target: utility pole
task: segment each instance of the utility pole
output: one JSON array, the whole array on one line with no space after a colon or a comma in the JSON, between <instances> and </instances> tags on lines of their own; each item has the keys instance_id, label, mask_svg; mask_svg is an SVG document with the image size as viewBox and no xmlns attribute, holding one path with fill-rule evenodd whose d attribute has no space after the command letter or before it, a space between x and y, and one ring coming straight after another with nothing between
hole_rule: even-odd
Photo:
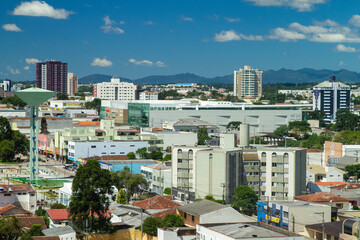
<instances>
[{"instance_id":1,"label":"utility pole","mask_svg":"<svg viewBox=\"0 0 360 240\"><path fill-rule=\"evenodd\" d=\"M223 183L222 182L221 186L223 189L222 200L222 204L225 204L225 184Z\"/></svg>"},{"instance_id":2,"label":"utility pole","mask_svg":"<svg viewBox=\"0 0 360 240\"><path fill-rule=\"evenodd\" d=\"M295 232L295 217L294 214L292 218L293 218L292 224L293 222L293 230L291 231Z\"/></svg>"}]
</instances>

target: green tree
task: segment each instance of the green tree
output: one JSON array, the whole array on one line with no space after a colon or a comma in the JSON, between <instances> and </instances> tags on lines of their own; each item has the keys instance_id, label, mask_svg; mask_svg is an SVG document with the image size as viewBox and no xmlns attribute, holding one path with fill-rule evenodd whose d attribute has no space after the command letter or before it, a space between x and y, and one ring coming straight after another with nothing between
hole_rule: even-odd
<instances>
[{"instance_id":1,"label":"green tree","mask_svg":"<svg viewBox=\"0 0 360 240\"><path fill-rule=\"evenodd\" d=\"M57 100L68 100L68 95L63 93L62 93L57 96Z\"/></svg>"},{"instance_id":2,"label":"green tree","mask_svg":"<svg viewBox=\"0 0 360 240\"><path fill-rule=\"evenodd\" d=\"M205 145L207 140L211 140L211 136L210 138L207 132L207 129L205 128L200 128L197 133L198 143L198 145Z\"/></svg>"},{"instance_id":3,"label":"green tree","mask_svg":"<svg viewBox=\"0 0 360 240\"><path fill-rule=\"evenodd\" d=\"M166 154L164 158L163 157L163 161L168 161L172 159L172 158L171 154Z\"/></svg>"},{"instance_id":4,"label":"green tree","mask_svg":"<svg viewBox=\"0 0 360 240\"><path fill-rule=\"evenodd\" d=\"M88 225L91 232L106 232L111 230L110 218L108 217L108 213L110 202L110 197L114 199L113 193L111 176L109 171L101 168L98 161L93 159L88 161L84 166L80 165L73 180L71 201L70 202L69 209L72 220L79 229L83 231L86 230L85 224L88 220Z\"/></svg>"},{"instance_id":5,"label":"green tree","mask_svg":"<svg viewBox=\"0 0 360 240\"><path fill-rule=\"evenodd\" d=\"M346 178L348 178L352 176L356 177L358 180L360 177L360 164L357 164L353 165L349 165L345 166L345 171L347 172L346 176L347 174Z\"/></svg>"},{"instance_id":6,"label":"green tree","mask_svg":"<svg viewBox=\"0 0 360 240\"><path fill-rule=\"evenodd\" d=\"M12 130L9 122L7 118L3 117L0 117L0 142L4 140L11 140L12 138L13 131Z\"/></svg>"},{"instance_id":7,"label":"green tree","mask_svg":"<svg viewBox=\"0 0 360 240\"><path fill-rule=\"evenodd\" d=\"M308 132L311 132L310 124L306 121L294 121L289 123L288 127L295 138L299 139L304 137Z\"/></svg>"},{"instance_id":8,"label":"green tree","mask_svg":"<svg viewBox=\"0 0 360 240\"><path fill-rule=\"evenodd\" d=\"M23 100L16 96L12 97L7 97L2 99L1 102L3 104L8 104L6 105L10 104L14 106L19 108L23 108L24 107L28 105L23 101Z\"/></svg>"},{"instance_id":9,"label":"green tree","mask_svg":"<svg viewBox=\"0 0 360 240\"><path fill-rule=\"evenodd\" d=\"M213 196L214 195L207 195L206 194L205 199L212 201L214 201L215 200Z\"/></svg>"},{"instance_id":10,"label":"green tree","mask_svg":"<svg viewBox=\"0 0 360 240\"><path fill-rule=\"evenodd\" d=\"M359 117L356 115L347 110L338 110L336 114L336 122L334 126L333 125L333 130L337 131L341 131L346 130L354 131L359 129Z\"/></svg>"},{"instance_id":11,"label":"green tree","mask_svg":"<svg viewBox=\"0 0 360 240\"><path fill-rule=\"evenodd\" d=\"M359 131L355 131L345 130L339 132L335 135L334 140L336 142L340 142L347 145L356 145L360 144L360 133Z\"/></svg>"},{"instance_id":12,"label":"green tree","mask_svg":"<svg viewBox=\"0 0 360 240\"><path fill-rule=\"evenodd\" d=\"M130 152L127 154L127 158L130 160L136 159L136 156L134 152Z\"/></svg>"},{"instance_id":13,"label":"green tree","mask_svg":"<svg viewBox=\"0 0 360 240\"><path fill-rule=\"evenodd\" d=\"M21 228L19 224L19 220L16 217L12 216L6 216L2 218L0 218L0 239L8 240L17 239L20 237L21 233Z\"/></svg>"},{"instance_id":14,"label":"green tree","mask_svg":"<svg viewBox=\"0 0 360 240\"><path fill-rule=\"evenodd\" d=\"M45 117L42 117L41 120L41 128L40 133L43 134L49 134L49 132L47 128L47 121Z\"/></svg>"},{"instance_id":15,"label":"green tree","mask_svg":"<svg viewBox=\"0 0 360 240\"><path fill-rule=\"evenodd\" d=\"M29 230L24 233L21 237L21 240L30 240L34 239L31 237L36 236L43 236L42 230L41 228L41 224L33 224Z\"/></svg>"},{"instance_id":16,"label":"green tree","mask_svg":"<svg viewBox=\"0 0 360 240\"><path fill-rule=\"evenodd\" d=\"M242 122L240 121L231 121L233 122L229 122L227 126L227 130L239 130L240 128L240 124L242 124Z\"/></svg>"},{"instance_id":17,"label":"green tree","mask_svg":"<svg viewBox=\"0 0 360 240\"><path fill-rule=\"evenodd\" d=\"M15 154L15 150L14 152L15 145L13 141L9 140L4 140L0 142L0 157L1 161L5 162L9 161L13 161Z\"/></svg>"},{"instance_id":18,"label":"green tree","mask_svg":"<svg viewBox=\"0 0 360 240\"><path fill-rule=\"evenodd\" d=\"M168 187L164 189L163 193L167 195L171 195L172 193L172 191L170 187Z\"/></svg>"},{"instance_id":19,"label":"green tree","mask_svg":"<svg viewBox=\"0 0 360 240\"><path fill-rule=\"evenodd\" d=\"M65 204L59 203L54 203L50 205L50 209L65 209L68 207L64 205Z\"/></svg>"},{"instance_id":20,"label":"green tree","mask_svg":"<svg viewBox=\"0 0 360 240\"><path fill-rule=\"evenodd\" d=\"M20 133L20 131L16 130L13 131L12 140L14 141L15 149L14 147L15 154L23 154L21 155L27 156L29 152L30 145L30 141L28 140L24 134Z\"/></svg>"},{"instance_id":21,"label":"green tree","mask_svg":"<svg viewBox=\"0 0 360 240\"><path fill-rule=\"evenodd\" d=\"M137 149L136 154L139 155L140 158L146 158L147 152L147 148L145 147L143 148L141 148Z\"/></svg>"},{"instance_id":22,"label":"green tree","mask_svg":"<svg viewBox=\"0 0 360 240\"><path fill-rule=\"evenodd\" d=\"M181 217L180 215L169 214L168 213L162 221L164 227L180 227L184 226L184 221Z\"/></svg>"},{"instance_id":23,"label":"green tree","mask_svg":"<svg viewBox=\"0 0 360 240\"><path fill-rule=\"evenodd\" d=\"M152 151L150 157L151 155L151 159L157 160L161 160L163 159L163 155L161 151Z\"/></svg>"},{"instance_id":24,"label":"green tree","mask_svg":"<svg viewBox=\"0 0 360 240\"><path fill-rule=\"evenodd\" d=\"M126 204L127 202L127 196L126 192L123 188L119 190L117 195L116 202L122 204Z\"/></svg>"},{"instance_id":25,"label":"green tree","mask_svg":"<svg viewBox=\"0 0 360 240\"><path fill-rule=\"evenodd\" d=\"M320 127L324 127L325 125L324 119L326 118L325 112L324 112L320 110L314 110L316 111L308 112L308 119L311 120L319 120L319 125Z\"/></svg>"},{"instance_id":26,"label":"green tree","mask_svg":"<svg viewBox=\"0 0 360 240\"><path fill-rule=\"evenodd\" d=\"M289 131L289 130L288 126L281 126L275 129L277 130L274 131L274 135L280 137L287 136Z\"/></svg>"},{"instance_id":27,"label":"green tree","mask_svg":"<svg viewBox=\"0 0 360 240\"><path fill-rule=\"evenodd\" d=\"M100 113L101 103L101 99L95 98L94 100L90 102L86 102L85 104L85 108L88 109L96 109L98 113Z\"/></svg>"},{"instance_id":28,"label":"green tree","mask_svg":"<svg viewBox=\"0 0 360 240\"><path fill-rule=\"evenodd\" d=\"M35 212L36 215L39 216L45 216L46 212L40 205L39 207Z\"/></svg>"},{"instance_id":29,"label":"green tree","mask_svg":"<svg viewBox=\"0 0 360 240\"><path fill-rule=\"evenodd\" d=\"M143 232L148 234L152 236L157 236L157 228L163 227L163 222L161 218L159 217L149 217L145 219L143 223Z\"/></svg>"},{"instance_id":30,"label":"green tree","mask_svg":"<svg viewBox=\"0 0 360 240\"><path fill-rule=\"evenodd\" d=\"M258 197L255 191L248 186L246 185L240 185L235 188L235 193L233 197L233 202L231 205L233 208L247 215L252 215L256 213L256 205L258 198Z\"/></svg>"}]
</instances>

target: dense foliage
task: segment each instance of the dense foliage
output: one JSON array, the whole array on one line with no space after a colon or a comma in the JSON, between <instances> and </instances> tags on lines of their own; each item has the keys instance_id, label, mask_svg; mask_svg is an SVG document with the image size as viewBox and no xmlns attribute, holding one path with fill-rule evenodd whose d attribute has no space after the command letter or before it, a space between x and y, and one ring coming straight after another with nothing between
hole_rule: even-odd
<instances>
[{"instance_id":1,"label":"dense foliage","mask_svg":"<svg viewBox=\"0 0 360 240\"><path fill-rule=\"evenodd\" d=\"M1 102L3 104L11 105L18 108L22 108L28 105L23 101L23 100L16 96L12 97L7 97L2 99Z\"/></svg>"},{"instance_id":2,"label":"dense foliage","mask_svg":"<svg viewBox=\"0 0 360 240\"><path fill-rule=\"evenodd\" d=\"M211 140L211 137L208 135L207 130L206 128L200 128L197 133L198 143L198 145L206 145L206 141L209 140Z\"/></svg>"},{"instance_id":3,"label":"dense foliage","mask_svg":"<svg viewBox=\"0 0 360 240\"><path fill-rule=\"evenodd\" d=\"M247 215L251 215L256 214L256 205L258 198L258 196L256 192L248 186L246 185L240 185L235 188L235 193L233 197L233 202L231 205L233 208Z\"/></svg>"},{"instance_id":4,"label":"dense foliage","mask_svg":"<svg viewBox=\"0 0 360 240\"><path fill-rule=\"evenodd\" d=\"M98 114L100 114L101 102L101 100L97 98L94 99L94 100L90 102L86 102L85 104L85 108L88 109L93 109L97 110Z\"/></svg>"},{"instance_id":5,"label":"dense foliage","mask_svg":"<svg viewBox=\"0 0 360 240\"><path fill-rule=\"evenodd\" d=\"M146 218L143 224L143 232L153 236L157 236L157 228L164 227L180 227L184 226L184 222L182 218L179 215L167 214L163 220L159 217L150 217Z\"/></svg>"}]
</instances>

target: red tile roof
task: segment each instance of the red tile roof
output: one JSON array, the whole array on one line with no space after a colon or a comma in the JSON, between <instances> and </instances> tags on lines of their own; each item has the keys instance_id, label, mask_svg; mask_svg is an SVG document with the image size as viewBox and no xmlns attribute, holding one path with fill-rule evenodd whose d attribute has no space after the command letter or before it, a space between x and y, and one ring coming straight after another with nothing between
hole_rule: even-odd
<instances>
[{"instance_id":1,"label":"red tile roof","mask_svg":"<svg viewBox=\"0 0 360 240\"><path fill-rule=\"evenodd\" d=\"M44 221L43 217L18 217L19 221L19 225L23 228L31 228L33 224L41 224L41 229L46 229L47 227Z\"/></svg>"},{"instance_id":2,"label":"red tile roof","mask_svg":"<svg viewBox=\"0 0 360 240\"><path fill-rule=\"evenodd\" d=\"M335 186L334 188L339 190L344 189L356 189L360 188L360 184L356 183L347 183L344 185Z\"/></svg>"},{"instance_id":3,"label":"red tile roof","mask_svg":"<svg viewBox=\"0 0 360 240\"><path fill-rule=\"evenodd\" d=\"M35 236L31 239L36 240L59 240L61 239L57 236Z\"/></svg>"},{"instance_id":4,"label":"red tile roof","mask_svg":"<svg viewBox=\"0 0 360 240\"><path fill-rule=\"evenodd\" d=\"M168 209L176 207L181 206L181 205L173 201L172 200L172 196L170 195L167 195L163 196L157 196L140 201L134 203L131 205L139 207L145 210L146 209Z\"/></svg>"},{"instance_id":5,"label":"red tile roof","mask_svg":"<svg viewBox=\"0 0 360 240\"><path fill-rule=\"evenodd\" d=\"M34 193L35 191L31 186L30 184L26 184L12 185L0 184L0 188L3 188L4 192L8 192L10 189L12 192L25 191L29 193Z\"/></svg>"},{"instance_id":6,"label":"red tile roof","mask_svg":"<svg viewBox=\"0 0 360 240\"><path fill-rule=\"evenodd\" d=\"M169 214L176 215L177 213L176 207L163 211L150 215L153 217L159 217L163 219L165 218L165 216Z\"/></svg>"},{"instance_id":7,"label":"red tile roof","mask_svg":"<svg viewBox=\"0 0 360 240\"><path fill-rule=\"evenodd\" d=\"M47 209L46 211L51 219L54 221L69 220L71 220L71 216L69 216L69 210L67 209Z\"/></svg>"},{"instance_id":8,"label":"red tile roof","mask_svg":"<svg viewBox=\"0 0 360 240\"><path fill-rule=\"evenodd\" d=\"M0 215L10 215L12 214L7 214L5 213L13 209L17 209L21 211L22 212L14 215L33 215L32 213L22 208L15 206L11 204L8 205L4 207L0 208Z\"/></svg>"},{"instance_id":9,"label":"red tile roof","mask_svg":"<svg viewBox=\"0 0 360 240\"><path fill-rule=\"evenodd\" d=\"M331 194L324 192L319 192L317 193L305 195L297 196L293 197L297 200L300 200L310 202L331 202L329 201L336 202L353 202L354 200Z\"/></svg>"},{"instance_id":10,"label":"red tile roof","mask_svg":"<svg viewBox=\"0 0 360 240\"><path fill-rule=\"evenodd\" d=\"M312 184L320 185L322 186L326 186L330 187L335 186L347 185L347 183L343 182L312 182Z\"/></svg>"}]
</instances>

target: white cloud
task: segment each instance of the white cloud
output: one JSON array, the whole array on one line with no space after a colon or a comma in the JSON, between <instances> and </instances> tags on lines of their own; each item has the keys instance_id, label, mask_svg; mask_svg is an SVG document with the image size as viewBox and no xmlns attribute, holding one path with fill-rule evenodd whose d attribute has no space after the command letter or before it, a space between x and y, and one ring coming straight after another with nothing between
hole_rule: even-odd
<instances>
[{"instance_id":1,"label":"white cloud","mask_svg":"<svg viewBox=\"0 0 360 240\"><path fill-rule=\"evenodd\" d=\"M193 22L194 20L190 17L186 17L183 15L181 15L181 19L184 21L188 21Z\"/></svg>"},{"instance_id":2,"label":"white cloud","mask_svg":"<svg viewBox=\"0 0 360 240\"><path fill-rule=\"evenodd\" d=\"M246 35L238 33L233 30L228 30L230 31L221 31L220 33L216 33L214 39L217 42L221 42L236 41L241 40L256 41L260 41L264 40L263 36L257 35Z\"/></svg>"},{"instance_id":3,"label":"white cloud","mask_svg":"<svg viewBox=\"0 0 360 240\"><path fill-rule=\"evenodd\" d=\"M229 22L238 22L242 19L238 18L231 18L225 17L224 19Z\"/></svg>"},{"instance_id":4,"label":"white cloud","mask_svg":"<svg viewBox=\"0 0 360 240\"><path fill-rule=\"evenodd\" d=\"M26 66L22 69L27 70L31 69L30 68L29 66Z\"/></svg>"},{"instance_id":5,"label":"white cloud","mask_svg":"<svg viewBox=\"0 0 360 240\"><path fill-rule=\"evenodd\" d=\"M10 66L7 66L7 68L11 74L20 74L20 71L18 69L14 69Z\"/></svg>"},{"instance_id":6,"label":"white cloud","mask_svg":"<svg viewBox=\"0 0 360 240\"><path fill-rule=\"evenodd\" d=\"M341 60L339 63L339 66L343 66L344 64L343 60L342 62Z\"/></svg>"},{"instance_id":7,"label":"white cloud","mask_svg":"<svg viewBox=\"0 0 360 240\"><path fill-rule=\"evenodd\" d=\"M22 30L15 24L5 24L1 27L5 30L8 31L18 32L22 32Z\"/></svg>"},{"instance_id":8,"label":"white cloud","mask_svg":"<svg viewBox=\"0 0 360 240\"><path fill-rule=\"evenodd\" d=\"M110 19L109 16L105 16L103 19L105 25L101 26L100 28L102 29L104 33L108 33L123 34L124 32L124 30L118 27L112 26L117 24L117 22L115 21ZM120 21L120 25L121 23L123 21ZM125 23L124 21L123 23Z\"/></svg>"},{"instance_id":9,"label":"white cloud","mask_svg":"<svg viewBox=\"0 0 360 240\"><path fill-rule=\"evenodd\" d=\"M281 6L289 7L295 9L299 11L311 11L314 9L314 5L319 4L323 4L327 2L327 0L244 0L250 2L251 2L258 6L272 6L283 7Z\"/></svg>"},{"instance_id":10,"label":"white cloud","mask_svg":"<svg viewBox=\"0 0 360 240\"><path fill-rule=\"evenodd\" d=\"M165 66L164 62L160 61L153 62L148 60L142 60L138 61L134 59L131 59L127 60L131 63L132 63L136 65L151 66L161 67L165 67L166 65Z\"/></svg>"},{"instance_id":11,"label":"white cloud","mask_svg":"<svg viewBox=\"0 0 360 240\"><path fill-rule=\"evenodd\" d=\"M277 28L272 30L271 35L267 36L271 39L277 39L281 41L295 41L300 39L304 39L307 37L303 34L299 33L295 31L289 30L282 28Z\"/></svg>"},{"instance_id":12,"label":"white cloud","mask_svg":"<svg viewBox=\"0 0 360 240\"><path fill-rule=\"evenodd\" d=\"M106 58L101 59L99 58L94 58L92 63L91 64L92 66L107 67L112 66L112 62L111 61L106 59Z\"/></svg>"},{"instance_id":13,"label":"white cloud","mask_svg":"<svg viewBox=\"0 0 360 240\"><path fill-rule=\"evenodd\" d=\"M104 32L105 33L110 33L123 34L124 32L124 30L120 28L111 26L109 25L104 25L106 26L101 26L101 28Z\"/></svg>"},{"instance_id":14,"label":"white cloud","mask_svg":"<svg viewBox=\"0 0 360 240\"><path fill-rule=\"evenodd\" d=\"M18 6L14 9L13 14L14 15L30 16L39 17L48 17L56 19L67 19L70 14L73 14L73 12L65 10L66 9L55 9L44 1L33 1L29 2L23 2Z\"/></svg>"},{"instance_id":15,"label":"white cloud","mask_svg":"<svg viewBox=\"0 0 360 240\"><path fill-rule=\"evenodd\" d=\"M341 52L356 52L356 49L352 47L348 47L342 44L338 44L335 49L336 51Z\"/></svg>"},{"instance_id":16,"label":"white cloud","mask_svg":"<svg viewBox=\"0 0 360 240\"><path fill-rule=\"evenodd\" d=\"M41 61L35 58L27 58L25 59L27 64L34 64L38 62L39 62Z\"/></svg>"},{"instance_id":17,"label":"white cloud","mask_svg":"<svg viewBox=\"0 0 360 240\"><path fill-rule=\"evenodd\" d=\"M124 25L125 23L125 21L119 21L119 24Z\"/></svg>"},{"instance_id":18,"label":"white cloud","mask_svg":"<svg viewBox=\"0 0 360 240\"><path fill-rule=\"evenodd\" d=\"M156 23L150 20L148 21L147 22L146 20L145 25L155 25Z\"/></svg>"},{"instance_id":19,"label":"white cloud","mask_svg":"<svg viewBox=\"0 0 360 240\"><path fill-rule=\"evenodd\" d=\"M349 23L357 27L360 27L360 15L353 15L349 21Z\"/></svg>"}]
</instances>

